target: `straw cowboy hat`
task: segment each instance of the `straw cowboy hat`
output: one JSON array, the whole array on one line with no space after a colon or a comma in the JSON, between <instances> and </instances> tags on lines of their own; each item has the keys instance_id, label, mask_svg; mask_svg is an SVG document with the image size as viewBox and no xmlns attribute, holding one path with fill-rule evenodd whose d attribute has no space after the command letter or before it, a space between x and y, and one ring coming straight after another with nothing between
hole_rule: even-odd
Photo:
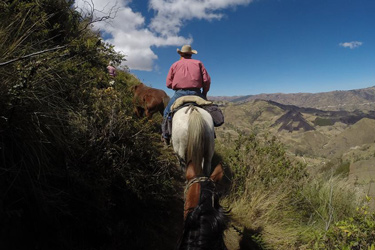
<instances>
[{"instance_id":1,"label":"straw cowboy hat","mask_svg":"<svg viewBox=\"0 0 375 250\"><path fill-rule=\"evenodd\" d=\"M177 49L177 53L182 54L195 54L199 53L197 51L192 49L190 45L183 45L180 51L180 49Z\"/></svg>"}]
</instances>

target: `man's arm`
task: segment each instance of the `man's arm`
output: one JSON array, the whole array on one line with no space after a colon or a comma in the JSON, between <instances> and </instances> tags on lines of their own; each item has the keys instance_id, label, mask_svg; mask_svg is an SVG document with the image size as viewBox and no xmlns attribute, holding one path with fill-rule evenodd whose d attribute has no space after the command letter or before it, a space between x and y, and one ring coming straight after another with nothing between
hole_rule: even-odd
<instances>
[{"instance_id":1,"label":"man's arm","mask_svg":"<svg viewBox=\"0 0 375 250\"><path fill-rule=\"evenodd\" d=\"M174 76L173 70L172 66L173 68L173 64L169 70L166 80L166 84L167 88L168 88L172 89L172 85Z\"/></svg>"},{"instance_id":2,"label":"man's arm","mask_svg":"<svg viewBox=\"0 0 375 250\"><path fill-rule=\"evenodd\" d=\"M207 94L210 88L211 80L211 79L208 73L203 64L201 65L202 77L203 93L202 93L204 97L208 98L207 97Z\"/></svg>"}]
</instances>

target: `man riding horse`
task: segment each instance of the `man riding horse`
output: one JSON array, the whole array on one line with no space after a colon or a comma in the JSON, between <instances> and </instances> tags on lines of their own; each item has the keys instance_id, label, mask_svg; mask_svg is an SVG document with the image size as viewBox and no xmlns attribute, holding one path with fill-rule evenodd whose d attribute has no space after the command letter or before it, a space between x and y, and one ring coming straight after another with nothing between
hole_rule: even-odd
<instances>
[{"instance_id":1,"label":"man riding horse","mask_svg":"<svg viewBox=\"0 0 375 250\"><path fill-rule=\"evenodd\" d=\"M180 60L175 62L170 68L166 81L166 86L176 91L173 96L170 100L164 111L163 120L167 119L170 112L170 109L173 103L180 97L188 95L192 95L201 97L207 100L207 94L210 88L211 79L206 69L201 61L192 58L192 54L197 54L197 51L192 49L190 45L184 45L181 49L177 49L177 53L181 56ZM163 127L163 138L165 143L169 145L170 137L165 132ZM202 87L203 91L200 91Z\"/></svg>"}]
</instances>

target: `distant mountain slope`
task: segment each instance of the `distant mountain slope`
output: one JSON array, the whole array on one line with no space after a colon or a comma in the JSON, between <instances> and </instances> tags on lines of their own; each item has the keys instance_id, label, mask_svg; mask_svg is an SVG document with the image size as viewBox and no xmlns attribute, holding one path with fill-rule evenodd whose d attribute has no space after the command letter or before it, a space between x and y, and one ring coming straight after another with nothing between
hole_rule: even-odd
<instances>
[{"instance_id":1,"label":"distant mountain slope","mask_svg":"<svg viewBox=\"0 0 375 250\"><path fill-rule=\"evenodd\" d=\"M276 121L272 126L277 126L281 124L281 125L277 131L286 130L290 132L291 132L295 130L297 131L301 129L305 131L315 130L313 126L308 123L300 112L296 112L292 110L289 110L283 115L278 119Z\"/></svg>"},{"instance_id":2,"label":"distant mountain slope","mask_svg":"<svg viewBox=\"0 0 375 250\"><path fill-rule=\"evenodd\" d=\"M286 105L272 101L265 101L270 104L278 107L287 112L287 113L278 119L281 120L276 122L280 124L282 120L284 125L285 122L292 121L306 123L301 113L313 115L317 117L315 121L314 120L315 125L331 125L337 122L341 122L349 125L354 124L360 120L364 118L375 119L375 111L372 110L367 112L363 112L359 110L351 111L327 111L314 108L310 108L298 107L294 105ZM306 131L315 129L306 125L299 125Z\"/></svg>"},{"instance_id":3,"label":"distant mountain slope","mask_svg":"<svg viewBox=\"0 0 375 250\"><path fill-rule=\"evenodd\" d=\"M367 88L344 91L338 91L315 93L299 93L285 94L281 93L267 94L250 95L231 97L216 99L216 97L209 98L213 100L224 100L239 103L247 102L258 99L274 101L286 105L294 105L300 107L306 107L315 108L323 110L350 110L352 111L358 109L365 111L366 110L375 110L375 86Z\"/></svg>"},{"instance_id":4,"label":"distant mountain slope","mask_svg":"<svg viewBox=\"0 0 375 250\"><path fill-rule=\"evenodd\" d=\"M224 111L226 123L232 124L241 129L245 129L246 130L253 125L271 128L275 128L279 132L283 130L290 132L302 130L306 132L307 131L315 130L315 126L331 126L336 123L340 123L348 125L352 125L364 118L375 119L375 110L364 112L359 110L351 111L327 111L314 108L306 108L293 105L287 105L268 100L254 100L247 102L234 104L230 103L221 107Z\"/></svg>"},{"instance_id":5,"label":"distant mountain slope","mask_svg":"<svg viewBox=\"0 0 375 250\"><path fill-rule=\"evenodd\" d=\"M337 156L347 152L350 148L370 143L375 141L375 111L362 112L358 110L354 111L326 111L314 108L303 108L292 105L285 105L273 101L256 100L243 103L229 103L220 107L224 111L225 121L224 126L220 127L217 131L219 135L230 134L236 134L236 131L247 132L257 131L257 133L266 133L277 134L288 146L291 151L303 155L328 157Z\"/></svg>"},{"instance_id":6,"label":"distant mountain slope","mask_svg":"<svg viewBox=\"0 0 375 250\"><path fill-rule=\"evenodd\" d=\"M375 120L371 119L364 118L353 125L346 128L343 132L336 136L331 139L324 147L321 153L321 155L328 157L341 155L351 149L356 149L354 148L359 147L364 144L373 144L375 141L375 135L374 131L375 127Z\"/></svg>"},{"instance_id":7,"label":"distant mountain slope","mask_svg":"<svg viewBox=\"0 0 375 250\"><path fill-rule=\"evenodd\" d=\"M290 103L282 104L272 100L253 99L260 95L244 98L238 102L222 102L220 105L225 117L224 125L216 129L217 140L225 141L243 134L253 133L274 136L284 143L290 157L295 157L305 163L309 171L316 173L323 171L335 171L339 169L343 175L347 174L351 183L360 183L373 197L375 193L375 187L373 183L375 179L375 109L363 109L364 105L358 105L359 101L373 101L374 95L370 93L375 90L375 86L367 89L342 93L341 92L322 94L322 100L338 98L337 100L330 100L330 104L351 99L353 104L351 109L322 110L316 107L299 107ZM309 98L316 98L319 103L318 95ZM246 99L251 101L242 101Z\"/></svg>"}]
</instances>

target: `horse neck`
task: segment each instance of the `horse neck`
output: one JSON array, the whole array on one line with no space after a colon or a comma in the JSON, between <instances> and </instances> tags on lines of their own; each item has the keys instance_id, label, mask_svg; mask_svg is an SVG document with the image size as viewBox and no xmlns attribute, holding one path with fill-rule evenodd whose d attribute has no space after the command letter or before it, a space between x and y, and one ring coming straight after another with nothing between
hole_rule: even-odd
<instances>
[{"instance_id":1,"label":"horse neck","mask_svg":"<svg viewBox=\"0 0 375 250\"><path fill-rule=\"evenodd\" d=\"M228 223L228 217L218 202L219 197L215 192L214 184L210 181L201 182L201 189L200 200L198 206L188 213L185 223L183 236L178 249L200 250L207 249L213 249L222 250L227 249L224 243L223 235Z\"/></svg>"},{"instance_id":2,"label":"horse neck","mask_svg":"<svg viewBox=\"0 0 375 250\"><path fill-rule=\"evenodd\" d=\"M140 86L138 87L142 89L142 91L149 89L151 88L146 85L142 83L141 83L137 86Z\"/></svg>"}]
</instances>

